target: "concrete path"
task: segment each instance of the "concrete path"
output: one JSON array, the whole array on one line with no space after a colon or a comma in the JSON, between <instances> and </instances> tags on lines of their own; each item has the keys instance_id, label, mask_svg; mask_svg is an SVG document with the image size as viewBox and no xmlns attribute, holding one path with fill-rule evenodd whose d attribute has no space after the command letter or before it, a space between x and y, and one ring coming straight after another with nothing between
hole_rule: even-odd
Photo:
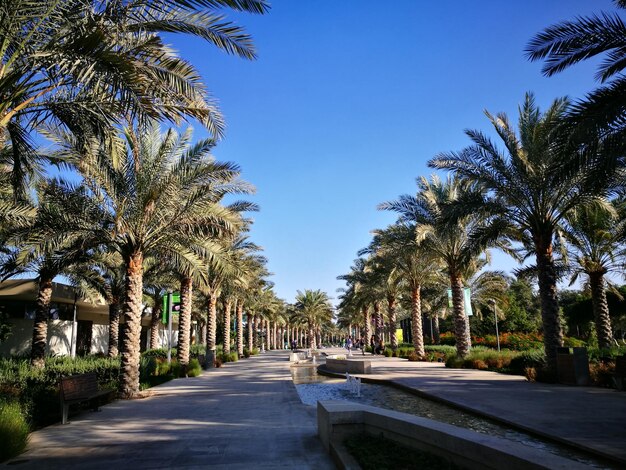
<instances>
[{"instance_id":1,"label":"concrete path","mask_svg":"<svg viewBox=\"0 0 626 470\"><path fill-rule=\"evenodd\" d=\"M277 351L226 365L221 368L206 372L200 377L175 380L152 389L153 394L150 398L112 402L97 413L85 412L71 419L70 425L54 425L32 433L27 451L9 463L16 468L95 469L200 468L248 469L252 468L327 469L335 468L317 436L315 409L302 404L291 380L287 351Z\"/></svg>"},{"instance_id":2,"label":"concrete path","mask_svg":"<svg viewBox=\"0 0 626 470\"><path fill-rule=\"evenodd\" d=\"M523 377L469 369L448 369L442 363L412 362L401 359L368 355L364 358L372 361L372 374L360 377L391 382L419 393L514 426L618 460L626 466L626 393L608 389L534 383L529 382ZM345 354L345 350L333 349L334 353ZM359 353L352 358L357 359L362 358Z\"/></svg>"}]
</instances>

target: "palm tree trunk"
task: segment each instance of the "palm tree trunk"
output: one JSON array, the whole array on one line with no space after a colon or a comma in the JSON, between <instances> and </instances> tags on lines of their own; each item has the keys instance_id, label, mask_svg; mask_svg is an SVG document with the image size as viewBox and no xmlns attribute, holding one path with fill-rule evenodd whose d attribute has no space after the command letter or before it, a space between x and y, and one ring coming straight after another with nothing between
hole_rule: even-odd
<instances>
[{"instance_id":1,"label":"palm tree trunk","mask_svg":"<svg viewBox=\"0 0 626 470\"><path fill-rule=\"evenodd\" d=\"M243 319L243 301L235 299L236 323L236 331L237 335L236 338L237 348L237 352L240 357L243 355L244 344Z\"/></svg>"},{"instance_id":2,"label":"palm tree trunk","mask_svg":"<svg viewBox=\"0 0 626 470\"><path fill-rule=\"evenodd\" d=\"M423 335L421 303L421 285L416 285L411 290L411 333L416 354L420 357L424 357L425 353Z\"/></svg>"},{"instance_id":3,"label":"palm tree trunk","mask_svg":"<svg viewBox=\"0 0 626 470\"><path fill-rule=\"evenodd\" d=\"M369 346L371 342L371 322L369 312L369 307L367 306L363 306L362 309L362 314L364 319L365 341L365 346Z\"/></svg>"},{"instance_id":4,"label":"palm tree trunk","mask_svg":"<svg viewBox=\"0 0 626 470\"><path fill-rule=\"evenodd\" d=\"M278 326L276 322L274 322L273 325L272 333L273 345L273 349L278 349L278 343L279 345L278 338Z\"/></svg>"},{"instance_id":5,"label":"palm tree trunk","mask_svg":"<svg viewBox=\"0 0 626 470\"><path fill-rule=\"evenodd\" d=\"M126 267L125 294L123 304L123 310L126 326L123 351L121 355L120 378L119 390L121 398L131 398L139 392L140 335L141 331L141 308L143 289L143 252L133 252L125 261Z\"/></svg>"},{"instance_id":6,"label":"palm tree trunk","mask_svg":"<svg viewBox=\"0 0 626 470\"><path fill-rule=\"evenodd\" d=\"M40 274L35 320L34 319L31 353L31 365L37 368L43 368L45 365L45 355L47 343L47 336L50 301L52 293L52 283L54 276L51 274Z\"/></svg>"},{"instance_id":7,"label":"palm tree trunk","mask_svg":"<svg viewBox=\"0 0 626 470\"><path fill-rule=\"evenodd\" d=\"M206 322L203 321L200 325L200 338L199 343L202 344L206 344L207 336L207 327Z\"/></svg>"},{"instance_id":8,"label":"palm tree trunk","mask_svg":"<svg viewBox=\"0 0 626 470\"><path fill-rule=\"evenodd\" d=\"M120 309L120 305L118 299L113 299L111 304L109 304L109 336L108 353L108 357L117 357L119 353L119 331Z\"/></svg>"},{"instance_id":9,"label":"palm tree trunk","mask_svg":"<svg viewBox=\"0 0 626 470\"><path fill-rule=\"evenodd\" d=\"M232 302L231 298L226 298L224 303L223 322L223 353L226 354L230 353L230 344L231 322L231 314Z\"/></svg>"},{"instance_id":10,"label":"palm tree trunk","mask_svg":"<svg viewBox=\"0 0 626 470\"><path fill-rule=\"evenodd\" d=\"M207 305L207 328L206 351L206 358L205 367L206 369L214 367L216 344L217 316L216 306L217 302L217 294L212 290L209 295Z\"/></svg>"},{"instance_id":11,"label":"palm tree trunk","mask_svg":"<svg viewBox=\"0 0 626 470\"><path fill-rule=\"evenodd\" d=\"M191 324L192 304L192 277L184 276L181 277L180 292L180 309L178 323L178 336L177 359L184 370L189 363L190 339Z\"/></svg>"},{"instance_id":12,"label":"palm tree trunk","mask_svg":"<svg viewBox=\"0 0 626 470\"><path fill-rule=\"evenodd\" d=\"M254 316L250 313L248 313L247 316L248 338L248 349L251 353L254 347L253 339L254 333L254 322L253 320Z\"/></svg>"},{"instance_id":13,"label":"palm tree trunk","mask_svg":"<svg viewBox=\"0 0 626 470\"><path fill-rule=\"evenodd\" d=\"M390 341L393 352L394 350L395 352L398 346L397 338L395 333L396 315L396 300L395 295L387 295L388 309L388 316L390 336Z\"/></svg>"},{"instance_id":14,"label":"palm tree trunk","mask_svg":"<svg viewBox=\"0 0 626 470\"><path fill-rule=\"evenodd\" d=\"M373 305L374 309L375 334L377 340L383 340L383 336L384 332L383 329L384 325L383 322L383 318L380 306L380 301L376 300Z\"/></svg>"},{"instance_id":15,"label":"palm tree trunk","mask_svg":"<svg viewBox=\"0 0 626 470\"><path fill-rule=\"evenodd\" d=\"M455 336L457 353L460 357L464 357L468 354L471 347L471 342L468 318L465 314L464 303L463 283L461 277L455 274L450 274L450 278L452 289L453 311Z\"/></svg>"},{"instance_id":16,"label":"palm tree trunk","mask_svg":"<svg viewBox=\"0 0 626 470\"><path fill-rule=\"evenodd\" d=\"M559 311L557 292L557 279L552 252L552 243L543 244L541 240L535 239L536 256L541 304L542 322L544 338L544 346L548 367L556 371L556 360L557 348L562 346L563 342ZM552 240L552 234L544 239L548 240Z\"/></svg>"},{"instance_id":17,"label":"palm tree trunk","mask_svg":"<svg viewBox=\"0 0 626 470\"><path fill-rule=\"evenodd\" d=\"M317 349L315 327L314 325L310 325L309 328L308 332L309 340L309 345L310 349Z\"/></svg>"},{"instance_id":18,"label":"palm tree trunk","mask_svg":"<svg viewBox=\"0 0 626 470\"><path fill-rule=\"evenodd\" d=\"M253 315L253 331L252 335L253 339L253 348L258 346L258 319L257 315Z\"/></svg>"},{"instance_id":19,"label":"palm tree trunk","mask_svg":"<svg viewBox=\"0 0 626 470\"><path fill-rule=\"evenodd\" d=\"M154 307L152 313L151 321L150 340L150 349L156 349L160 347L159 328L161 323L162 311L162 299L159 295L155 295L154 300Z\"/></svg>"},{"instance_id":20,"label":"palm tree trunk","mask_svg":"<svg viewBox=\"0 0 626 470\"><path fill-rule=\"evenodd\" d=\"M610 348L612 345L613 337L605 288L604 275L601 271L594 273L590 273L589 276L591 290L594 315L599 348Z\"/></svg>"}]
</instances>

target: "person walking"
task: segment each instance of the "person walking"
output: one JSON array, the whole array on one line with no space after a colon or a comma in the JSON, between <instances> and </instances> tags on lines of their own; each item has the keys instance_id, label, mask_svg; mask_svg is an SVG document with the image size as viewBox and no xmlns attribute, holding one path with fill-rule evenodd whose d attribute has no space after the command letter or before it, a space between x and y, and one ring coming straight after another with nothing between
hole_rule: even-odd
<instances>
[{"instance_id":1,"label":"person walking","mask_svg":"<svg viewBox=\"0 0 626 470\"><path fill-rule=\"evenodd\" d=\"M346 341L346 348L348 351L348 356L349 356L353 355L351 353L352 346L353 344L351 335L350 337L349 335Z\"/></svg>"}]
</instances>

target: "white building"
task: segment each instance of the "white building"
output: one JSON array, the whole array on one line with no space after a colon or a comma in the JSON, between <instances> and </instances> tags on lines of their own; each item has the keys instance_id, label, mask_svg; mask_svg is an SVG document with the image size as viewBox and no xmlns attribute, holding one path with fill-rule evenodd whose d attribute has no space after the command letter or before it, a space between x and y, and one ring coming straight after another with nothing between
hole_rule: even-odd
<instances>
[{"instance_id":1,"label":"white building","mask_svg":"<svg viewBox=\"0 0 626 470\"><path fill-rule=\"evenodd\" d=\"M76 354L80 355L101 353L106 354L108 349L109 323L109 306L101 299L94 301L75 298L73 287L54 282L50 308L50 318L48 322L48 337L47 354L53 356L70 355L72 340L72 326L74 315L74 308L76 308L76 324L74 330L74 339L76 346ZM0 356L27 355L30 351L31 346L38 288L37 282L32 279L18 279L0 282L0 310L8 315L12 328L11 334L6 341L0 344ZM142 318L141 346L143 351L149 342L150 318L149 313ZM166 327L160 323L159 332L162 346L166 346ZM173 344L176 344L177 327L174 323ZM119 327L123 336L124 322L122 318Z\"/></svg>"}]
</instances>

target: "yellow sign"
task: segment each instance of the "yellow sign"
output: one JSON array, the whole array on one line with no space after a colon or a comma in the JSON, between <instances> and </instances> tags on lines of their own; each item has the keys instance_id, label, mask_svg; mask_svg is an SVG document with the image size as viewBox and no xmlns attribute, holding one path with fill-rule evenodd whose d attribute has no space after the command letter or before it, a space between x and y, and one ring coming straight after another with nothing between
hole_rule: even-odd
<instances>
[{"instance_id":1,"label":"yellow sign","mask_svg":"<svg viewBox=\"0 0 626 470\"><path fill-rule=\"evenodd\" d=\"M404 342L403 337L403 330L401 329L396 329L396 338L399 343L400 343Z\"/></svg>"}]
</instances>

